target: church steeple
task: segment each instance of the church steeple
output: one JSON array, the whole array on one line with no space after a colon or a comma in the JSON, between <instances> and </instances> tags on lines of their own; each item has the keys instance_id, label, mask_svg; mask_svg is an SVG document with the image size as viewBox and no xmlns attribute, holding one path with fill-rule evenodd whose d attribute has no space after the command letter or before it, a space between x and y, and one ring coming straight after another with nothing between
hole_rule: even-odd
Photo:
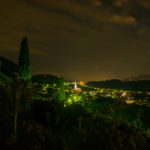
<instances>
[{"instance_id":1,"label":"church steeple","mask_svg":"<svg viewBox=\"0 0 150 150\"><path fill-rule=\"evenodd\" d=\"M78 87L77 86L77 82L75 81L74 88L76 91Z\"/></svg>"}]
</instances>

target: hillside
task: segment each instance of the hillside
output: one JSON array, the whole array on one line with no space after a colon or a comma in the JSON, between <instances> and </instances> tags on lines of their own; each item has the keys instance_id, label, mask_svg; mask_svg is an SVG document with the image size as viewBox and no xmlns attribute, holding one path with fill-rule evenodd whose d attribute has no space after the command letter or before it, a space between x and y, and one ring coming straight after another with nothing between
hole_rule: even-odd
<instances>
[{"instance_id":1,"label":"hillside","mask_svg":"<svg viewBox=\"0 0 150 150\"><path fill-rule=\"evenodd\" d=\"M59 82L59 78L53 75L45 74L39 74L32 77L32 79L33 83L38 82L36 83L43 84L47 84L47 83L51 84L58 83Z\"/></svg>"},{"instance_id":2,"label":"hillside","mask_svg":"<svg viewBox=\"0 0 150 150\"><path fill-rule=\"evenodd\" d=\"M133 77L130 77L123 80L124 81L133 81L146 80L150 80L150 75L148 74L146 75L141 75Z\"/></svg>"},{"instance_id":3,"label":"hillside","mask_svg":"<svg viewBox=\"0 0 150 150\"><path fill-rule=\"evenodd\" d=\"M127 90L142 91L150 91L150 80L146 80L132 81L128 81L112 80L108 80L106 81L92 81L87 83L87 85L101 88L109 88L121 90Z\"/></svg>"},{"instance_id":4,"label":"hillside","mask_svg":"<svg viewBox=\"0 0 150 150\"><path fill-rule=\"evenodd\" d=\"M1 56L0 55L0 60L1 66L0 70L1 72L9 77L12 77L13 73L16 72L17 72L17 65L11 61L6 58L5 58Z\"/></svg>"}]
</instances>

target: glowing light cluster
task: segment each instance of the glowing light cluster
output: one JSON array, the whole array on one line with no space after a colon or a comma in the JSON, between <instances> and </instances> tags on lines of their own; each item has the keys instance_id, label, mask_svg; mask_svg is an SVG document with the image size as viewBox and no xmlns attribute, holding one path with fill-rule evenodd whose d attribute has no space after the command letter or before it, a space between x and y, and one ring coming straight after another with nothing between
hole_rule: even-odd
<instances>
[{"instance_id":1,"label":"glowing light cluster","mask_svg":"<svg viewBox=\"0 0 150 150\"><path fill-rule=\"evenodd\" d=\"M81 99L81 96L74 94L72 96L71 94L67 100L67 103L70 104L77 103L75 102L81 101L82 97Z\"/></svg>"},{"instance_id":2,"label":"glowing light cluster","mask_svg":"<svg viewBox=\"0 0 150 150\"><path fill-rule=\"evenodd\" d=\"M126 100L127 105L128 104L131 104L135 102L134 100Z\"/></svg>"}]
</instances>

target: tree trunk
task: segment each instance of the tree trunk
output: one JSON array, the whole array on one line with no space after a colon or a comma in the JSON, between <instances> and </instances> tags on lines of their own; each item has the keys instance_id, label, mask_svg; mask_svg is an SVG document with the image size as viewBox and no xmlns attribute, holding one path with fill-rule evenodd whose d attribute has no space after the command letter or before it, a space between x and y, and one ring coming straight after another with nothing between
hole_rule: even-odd
<instances>
[{"instance_id":1,"label":"tree trunk","mask_svg":"<svg viewBox=\"0 0 150 150\"><path fill-rule=\"evenodd\" d=\"M15 110L14 119L14 134L16 138L17 130L17 119L18 115L17 110Z\"/></svg>"}]
</instances>

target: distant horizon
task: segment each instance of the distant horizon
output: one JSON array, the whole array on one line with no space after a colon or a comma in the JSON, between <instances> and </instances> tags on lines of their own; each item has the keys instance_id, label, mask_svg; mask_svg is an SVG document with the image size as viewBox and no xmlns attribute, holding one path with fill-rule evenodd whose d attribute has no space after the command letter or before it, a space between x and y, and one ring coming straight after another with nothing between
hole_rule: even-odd
<instances>
[{"instance_id":1,"label":"distant horizon","mask_svg":"<svg viewBox=\"0 0 150 150\"><path fill-rule=\"evenodd\" d=\"M36 72L36 73L32 71L32 65L31 67L31 71L33 75L43 74L47 74L52 75L59 77L63 76L65 80L72 81L76 80L79 81L83 81L87 82L94 81L102 81L113 80L117 79L115 80L122 80L120 81L125 80L129 78L132 78L144 76L150 76L150 74L140 74L134 75L128 76L130 75L120 78L112 78L114 77L110 78L112 77L103 79L99 79L93 80L95 79L86 80L82 78L78 79L79 78L74 79L72 76L72 78L68 78L64 76L61 74L50 72ZM17 61L16 60L12 60L7 57L3 56L0 57L3 57L11 61L16 64L17 64Z\"/></svg>"},{"instance_id":2,"label":"distant horizon","mask_svg":"<svg viewBox=\"0 0 150 150\"><path fill-rule=\"evenodd\" d=\"M150 76L150 74L141 74L135 75L127 76L120 78L112 78L114 77L110 78L112 77L104 79L100 79L94 80L95 79L87 80L83 79L79 78L81 79L68 78L64 76L61 74L49 72L40 72L34 73L32 70L32 65L31 67L31 71L33 75L37 75L44 74L53 75L59 77L63 76L65 80L72 81L76 80L79 81L83 81L87 82L94 81L100 81L115 80L122 80L120 81L125 80L129 78L134 78L144 76ZM17 65L17 61L15 60L9 59L8 57L2 56L0 57L3 57L11 61Z\"/></svg>"}]
</instances>

